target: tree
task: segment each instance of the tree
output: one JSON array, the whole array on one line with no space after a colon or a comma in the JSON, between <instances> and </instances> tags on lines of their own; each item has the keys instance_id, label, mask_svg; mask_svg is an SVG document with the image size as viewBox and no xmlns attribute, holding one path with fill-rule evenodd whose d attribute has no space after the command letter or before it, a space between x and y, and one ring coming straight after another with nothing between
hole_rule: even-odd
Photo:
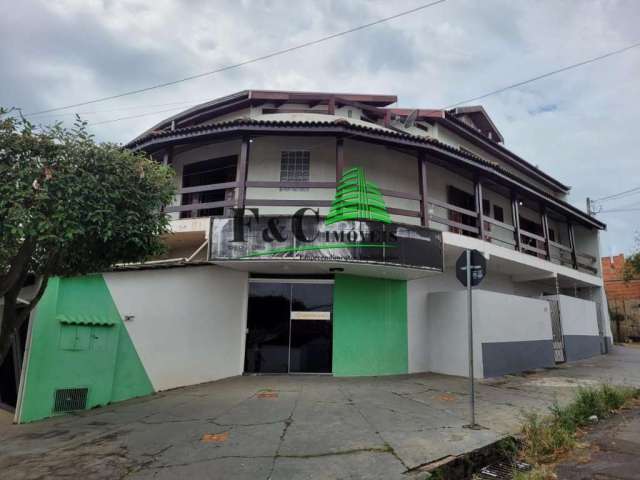
<instances>
[{"instance_id":1,"label":"tree","mask_svg":"<svg viewBox=\"0 0 640 480\"><path fill-rule=\"evenodd\" d=\"M66 129L59 124L49 127L36 127L22 117L8 116L9 112L0 108L0 297L4 300L0 322L0 366L8 352L13 338L41 297L51 276L71 276L103 271L117 263L142 261L164 251L160 236L168 230L168 220L162 209L172 198L174 191L173 173L170 168L160 165L144 155L131 152L113 143L96 143L86 129L86 122L77 120L74 128ZM35 275L37 290L27 304L19 295L29 275Z\"/></svg>"},{"instance_id":2,"label":"tree","mask_svg":"<svg viewBox=\"0 0 640 480\"><path fill-rule=\"evenodd\" d=\"M630 255L625 259L624 268L624 280L627 281L640 277L640 233L636 233L636 245L635 252Z\"/></svg>"}]
</instances>

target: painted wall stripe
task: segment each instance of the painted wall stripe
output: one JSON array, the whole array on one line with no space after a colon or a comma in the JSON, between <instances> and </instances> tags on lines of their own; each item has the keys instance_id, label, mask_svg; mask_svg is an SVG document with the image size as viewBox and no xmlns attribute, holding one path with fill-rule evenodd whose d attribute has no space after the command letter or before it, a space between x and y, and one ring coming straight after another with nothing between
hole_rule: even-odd
<instances>
[{"instance_id":1,"label":"painted wall stripe","mask_svg":"<svg viewBox=\"0 0 640 480\"><path fill-rule=\"evenodd\" d=\"M407 290L406 281L363 277L346 275L336 275L334 287L333 374L339 376L384 375L408 373L407 335Z\"/></svg>"}]
</instances>

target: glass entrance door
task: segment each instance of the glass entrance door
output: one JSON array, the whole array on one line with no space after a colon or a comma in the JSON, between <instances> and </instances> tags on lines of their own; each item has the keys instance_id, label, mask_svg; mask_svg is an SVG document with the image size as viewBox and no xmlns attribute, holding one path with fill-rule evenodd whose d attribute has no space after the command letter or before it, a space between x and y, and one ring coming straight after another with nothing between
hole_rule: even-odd
<instances>
[{"instance_id":1,"label":"glass entrance door","mask_svg":"<svg viewBox=\"0 0 640 480\"><path fill-rule=\"evenodd\" d=\"M254 373L288 373L290 308L291 304L291 284L277 283L250 283L247 319L246 351L245 358L245 372Z\"/></svg>"},{"instance_id":2,"label":"glass entrance door","mask_svg":"<svg viewBox=\"0 0 640 480\"><path fill-rule=\"evenodd\" d=\"M245 364L245 373L331 373L332 326L331 319L333 283L327 283L254 281L250 282L248 307Z\"/></svg>"},{"instance_id":3,"label":"glass entrance door","mask_svg":"<svg viewBox=\"0 0 640 480\"><path fill-rule=\"evenodd\" d=\"M331 312L332 308L332 284L292 284L291 334L290 351L290 373L331 373L332 335Z\"/></svg>"}]
</instances>

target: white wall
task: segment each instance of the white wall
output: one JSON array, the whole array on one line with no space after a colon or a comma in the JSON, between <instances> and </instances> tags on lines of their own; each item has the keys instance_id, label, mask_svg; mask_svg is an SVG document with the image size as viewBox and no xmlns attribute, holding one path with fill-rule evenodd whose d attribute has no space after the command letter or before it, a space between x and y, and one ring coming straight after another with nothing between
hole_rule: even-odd
<instances>
[{"instance_id":1,"label":"white wall","mask_svg":"<svg viewBox=\"0 0 640 480\"><path fill-rule=\"evenodd\" d=\"M378 188L418 194L419 190L418 175L418 161L416 156L403 153L385 146L346 139L344 149L345 167L363 167L366 179L376 184ZM383 197L387 207L419 211L419 201L415 200L390 197ZM420 218L391 215L394 221L411 224L420 224Z\"/></svg>"},{"instance_id":2,"label":"white wall","mask_svg":"<svg viewBox=\"0 0 640 480\"><path fill-rule=\"evenodd\" d=\"M155 390L161 390L205 382L243 373L247 292L248 284L247 274L215 266L199 266L179 268L113 272L103 274L121 316L133 315L134 319L124 323Z\"/></svg>"},{"instance_id":3,"label":"white wall","mask_svg":"<svg viewBox=\"0 0 640 480\"><path fill-rule=\"evenodd\" d=\"M259 137L252 143L248 166L248 181L279 181L281 154L282 150L310 150L310 181L335 181L336 165L336 145L335 138L310 137ZM379 188L418 194L418 158L378 145L346 139L344 147L345 168L358 166L364 169L367 180L374 182ZM249 187L247 191L246 199L274 199L317 200L333 201L336 189L310 189L306 191ZM419 201L415 200L385 197L385 202L388 207L419 211ZM259 207L262 214L285 214L294 212L300 207ZM395 222L412 224L420 224L420 218L391 215ZM329 210L327 206L320 209L320 215L326 215Z\"/></svg>"},{"instance_id":4,"label":"white wall","mask_svg":"<svg viewBox=\"0 0 640 480\"><path fill-rule=\"evenodd\" d=\"M409 373L428 371L429 367L428 349L426 345L428 340L429 310L429 304L433 293L438 292L450 293L455 292L466 293L465 289L456 278L454 268L446 268L444 273L436 276L413 280L407 282L407 313ZM544 288L534 283L520 282L513 282L509 276L490 271L480 286L475 288L473 292L497 292L520 297L540 298ZM466 309L463 313L466 319Z\"/></svg>"},{"instance_id":5,"label":"white wall","mask_svg":"<svg viewBox=\"0 0 640 480\"><path fill-rule=\"evenodd\" d=\"M430 293L428 300L427 327L427 340L424 347L427 349L428 371L439 373L462 376L468 375L468 337L466 292L460 291L458 292L446 292ZM474 339L474 377L482 378L483 365L477 335ZM476 327L474 333L479 332Z\"/></svg>"},{"instance_id":6,"label":"white wall","mask_svg":"<svg viewBox=\"0 0 640 480\"><path fill-rule=\"evenodd\" d=\"M310 152L310 163L309 180L313 182L336 182L336 143L335 138L318 137L300 137L272 136L255 138L251 144L248 165L247 181L280 181L281 151L286 150L305 150ZM250 200L261 199L321 200L332 201L335 195L335 189L310 189L306 191L294 190L281 190L277 188L266 188L248 187L245 197ZM298 210L300 206L292 207L259 207L261 214L291 214ZM329 209L324 207L320 209L320 215L326 215Z\"/></svg>"},{"instance_id":7,"label":"white wall","mask_svg":"<svg viewBox=\"0 0 640 480\"><path fill-rule=\"evenodd\" d=\"M594 287L590 288L582 289L582 293L581 297L592 301L596 303L596 307L601 309L602 318L604 330L604 336L609 337L612 341L613 337L611 326L611 321L610 319L608 303L604 287ZM599 263L601 265L600 260Z\"/></svg>"},{"instance_id":8,"label":"white wall","mask_svg":"<svg viewBox=\"0 0 640 480\"><path fill-rule=\"evenodd\" d=\"M473 290L474 362L474 377L483 378L482 343L551 340L552 336L548 301L482 290ZM467 296L465 291L430 293L428 299L427 336L426 347L428 351L428 370L439 373L464 376L468 374L468 345Z\"/></svg>"},{"instance_id":9,"label":"white wall","mask_svg":"<svg viewBox=\"0 0 640 480\"><path fill-rule=\"evenodd\" d=\"M428 355L429 351L426 344L428 337L428 291L425 285L424 279L407 281L407 313L408 345L408 373L424 372L429 370L429 360Z\"/></svg>"},{"instance_id":10,"label":"white wall","mask_svg":"<svg viewBox=\"0 0 640 480\"><path fill-rule=\"evenodd\" d=\"M576 252L590 255L596 258L595 262L591 262L587 259L578 257L579 262L590 266L594 268L598 271L597 275L601 277L601 265L599 247L599 231L587 228L580 225L575 225L574 227L576 248Z\"/></svg>"},{"instance_id":11,"label":"white wall","mask_svg":"<svg viewBox=\"0 0 640 480\"><path fill-rule=\"evenodd\" d=\"M552 340L552 332L549 305L546 300L530 298L493 292L481 291L474 299L474 323L478 328L478 338L481 343L540 340Z\"/></svg>"},{"instance_id":12,"label":"white wall","mask_svg":"<svg viewBox=\"0 0 640 480\"><path fill-rule=\"evenodd\" d=\"M581 335L598 336L599 332L597 323L596 308L596 304L592 301L582 299L565 295L555 295L550 298L558 298L560 310L563 335Z\"/></svg>"}]
</instances>

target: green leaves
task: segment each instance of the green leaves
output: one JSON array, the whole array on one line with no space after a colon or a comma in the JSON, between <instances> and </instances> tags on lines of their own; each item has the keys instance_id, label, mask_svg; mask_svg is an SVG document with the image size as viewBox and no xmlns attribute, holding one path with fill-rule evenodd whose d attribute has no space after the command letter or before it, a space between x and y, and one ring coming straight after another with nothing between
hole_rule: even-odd
<instances>
[{"instance_id":1,"label":"green leaves","mask_svg":"<svg viewBox=\"0 0 640 480\"><path fill-rule=\"evenodd\" d=\"M0 117L0 282L9 272L21 245L29 238L34 241L28 268L39 275L49 268L52 275L75 275L104 270L116 263L141 261L162 251L161 235L167 232L168 219L160 210L173 198L175 185L172 170L140 154L135 154L111 143L96 143L86 129L86 123L78 118L73 129L66 129L59 125L48 127L36 127L24 119L13 116ZM48 261L55 251L57 260L53 266Z\"/></svg>"}]
</instances>

